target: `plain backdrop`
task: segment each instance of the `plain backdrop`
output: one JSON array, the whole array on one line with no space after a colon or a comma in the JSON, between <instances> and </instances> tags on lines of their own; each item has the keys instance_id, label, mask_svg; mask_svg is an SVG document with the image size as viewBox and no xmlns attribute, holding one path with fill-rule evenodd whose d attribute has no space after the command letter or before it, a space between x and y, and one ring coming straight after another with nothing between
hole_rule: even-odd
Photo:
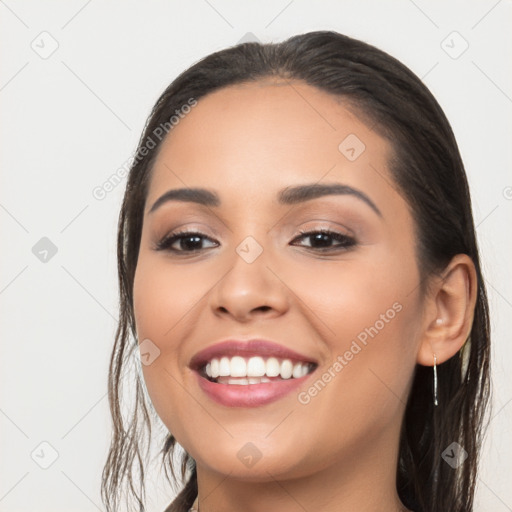
<instances>
[{"instance_id":1,"label":"plain backdrop","mask_svg":"<svg viewBox=\"0 0 512 512\"><path fill-rule=\"evenodd\" d=\"M493 346L493 412L484 448L475 512L504 512L512 510L512 385L510 332L512 327L511 245L512 195L511 153L512 129L512 2L503 0L457 1L398 0L310 1L293 0L237 2L233 0L149 1L69 0L65 2L33 0L0 0L0 63L1 141L0 216L2 257L0 270L1 346L0 369L0 512L104 511L100 498L100 477L111 434L107 395L107 367L118 317L115 242L117 218L125 180L100 200L92 193L122 167L133 152L150 109L162 91L182 71L207 54L250 38L272 43L311 30L332 29L374 44L402 61L423 79L443 108L455 132L471 186L474 214L492 312ZM150 512L160 512L173 496L157 470L147 476Z\"/></svg>"}]
</instances>

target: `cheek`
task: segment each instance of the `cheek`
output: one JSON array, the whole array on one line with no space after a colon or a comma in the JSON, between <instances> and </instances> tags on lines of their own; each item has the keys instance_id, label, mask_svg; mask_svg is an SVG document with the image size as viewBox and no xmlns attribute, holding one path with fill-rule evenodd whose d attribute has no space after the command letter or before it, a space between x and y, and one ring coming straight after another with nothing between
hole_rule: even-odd
<instances>
[{"instance_id":1,"label":"cheek","mask_svg":"<svg viewBox=\"0 0 512 512\"><path fill-rule=\"evenodd\" d=\"M387 327L391 323L398 324L394 320L398 309L403 309L414 297L409 292L414 288L416 276L414 266L406 264L397 265L395 261L382 257L375 262L355 259L335 262L318 261L296 268L295 272L286 271L280 278L290 287L302 303L304 312L308 311L311 318L317 318L334 340L334 344L343 348L343 343L378 322L378 327L382 327L382 321Z\"/></svg>"},{"instance_id":2,"label":"cheek","mask_svg":"<svg viewBox=\"0 0 512 512\"><path fill-rule=\"evenodd\" d=\"M155 258L142 254L139 259L134 279L133 297L136 328L139 343L151 343L147 346L156 346L159 355L150 364L142 366L145 383L152 402L158 414L170 430L177 435L183 435L181 418L187 417L190 399L189 395L182 391L182 384L190 371L185 365L183 350L183 341L194 336L192 332L198 323L196 316L204 306L204 295L218 279L215 275L202 273L193 270L192 266L187 267L172 264L164 258Z\"/></svg>"},{"instance_id":3,"label":"cheek","mask_svg":"<svg viewBox=\"0 0 512 512\"><path fill-rule=\"evenodd\" d=\"M197 305L204 292L199 281L195 282L193 273L181 271L179 266L174 266L164 261L142 257L139 261L135 274L133 295L134 299L134 313L139 340L146 338L165 341L165 349L172 348L173 330L180 320Z\"/></svg>"},{"instance_id":4,"label":"cheek","mask_svg":"<svg viewBox=\"0 0 512 512\"><path fill-rule=\"evenodd\" d=\"M318 430L313 434L324 440L324 444L333 450L322 455L330 457L351 446L359 447L369 439L377 439L395 422L407 400L406 394L414 365L416 345L414 337L418 315L418 304L414 294L407 295L411 289L405 268L398 278L376 277L383 273L371 272L368 267L356 269L354 264L350 271L327 272L317 271L304 278L294 290L313 313L310 323L316 324L330 352L329 358L317 376L299 397L303 414L314 416L318 421ZM312 432L304 432L305 437L311 436ZM323 446L318 446L317 450L324 450Z\"/></svg>"},{"instance_id":5,"label":"cheek","mask_svg":"<svg viewBox=\"0 0 512 512\"><path fill-rule=\"evenodd\" d=\"M400 406L399 396L406 387L413 369L417 345L418 319L421 315L421 306L417 292L413 292L417 283L417 274L414 260L397 260L383 257L374 264L355 260L328 265L324 262L302 276L291 285L291 274L287 278L292 288L305 306L304 313L316 327L320 338L325 342L330 353L323 372L329 389L326 393L333 395L323 403L334 405L334 410L325 412L327 416L336 410L342 418L350 407L354 415L367 414L369 409L386 421L392 416L383 409L375 408L375 404L386 404L390 413ZM341 401L336 397L344 397Z\"/></svg>"}]
</instances>

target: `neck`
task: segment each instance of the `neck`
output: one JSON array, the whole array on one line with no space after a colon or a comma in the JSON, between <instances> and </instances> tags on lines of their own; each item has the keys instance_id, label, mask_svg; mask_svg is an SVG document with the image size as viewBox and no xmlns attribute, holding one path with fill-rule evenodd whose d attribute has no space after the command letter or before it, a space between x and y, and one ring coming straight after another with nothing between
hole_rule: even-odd
<instances>
[{"instance_id":1,"label":"neck","mask_svg":"<svg viewBox=\"0 0 512 512\"><path fill-rule=\"evenodd\" d=\"M249 481L236 477L232 473L228 476L214 472L197 463L199 512L211 512L215 511L232 512L243 510L247 512L291 512L309 510L320 512L400 512L407 510L401 503L396 491L396 478L399 429L391 428L377 439L373 438L372 443L358 444L357 448L318 470L306 475L292 477L268 469L260 468L262 481Z\"/></svg>"}]
</instances>

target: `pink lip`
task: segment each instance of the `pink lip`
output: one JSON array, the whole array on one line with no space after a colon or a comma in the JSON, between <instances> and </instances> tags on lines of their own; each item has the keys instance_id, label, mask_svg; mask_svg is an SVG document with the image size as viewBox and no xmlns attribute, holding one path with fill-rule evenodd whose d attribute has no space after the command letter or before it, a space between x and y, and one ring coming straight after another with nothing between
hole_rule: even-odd
<instances>
[{"instance_id":1,"label":"pink lip","mask_svg":"<svg viewBox=\"0 0 512 512\"><path fill-rule=\"evenodd\" d=\"M230 407L254 407L261 406L279 399L291 392L299 386L314 373L314 371L300 378L293 378L266 383L242 385L234 385L215 383L202 376L198 371L195 371L199 386L211 399L222 405Z\"/></svg>"},{"instance_id":2,"label":"pink lip","mask_svg":"<svg viewBox=\"0 0 512 512\"><path fill-rule=\"evenodd\" d=\"M271 341L262 339L251 339L246 341L234 340L227 340L217 343L202 350L193 356L189 366L194 370L198 370L208 362L215 357L219 358L223 356L232 357L238 355L245 357L257 356L266 357L273 357L285 359L289 359L293 362L309 362L318 363L314 359Z\"/></svg>"},{"instance_id":3,"label":"pink lip","mask_svg":"<svg viewBox=\"0 0 512 512\"><path fill-rule=\"evenodd\" d=\"M300 378L278 379L268 383L241 385L232 385L213 382L207 379L202 372L203 367L213 358L219 358L224 356L231 357L238 355L243 357L260 356L265 358L274 357L281 359L289 359L293 362L309 362L317 364L317 360L271 341L260 339L252 339L247 341L233 340L226 340L206 348L196 354L192 359L189 365L196 375L200 388L213 400L223 405L231 407L256 407L275 401L291 392L312 375L314 371Z\"/></svg>"}]
</instances>

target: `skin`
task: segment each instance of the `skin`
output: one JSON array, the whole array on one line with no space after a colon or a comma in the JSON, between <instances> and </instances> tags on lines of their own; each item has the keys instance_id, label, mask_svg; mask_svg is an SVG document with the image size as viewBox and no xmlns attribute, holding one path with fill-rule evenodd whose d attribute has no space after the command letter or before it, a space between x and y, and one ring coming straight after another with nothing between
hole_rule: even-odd
<instances>
[{"instance_id":1,"label":"skin","mask_svg":"<svg viewBox=\"0 0 512 512\"><path fill-rule=\"evenodd\" d=\"M143 368L146 385L157 414L197 463L200 512L220 511L394 511L403 510L396 492L395 474L400 427L416 363L432 366L435 352L438 365L455 355L470 333L476 294L476 274L469 256L457 255L442 274L428 279L428 293L420 296L420 275L414 251L414 224L408 204L396 188L387 167L391 146L335 97L303 83L268 80L221 89L203 98L166 138L155 163L146 202L140 250L134 285L134 305L139 342L147 338L160 349L160 356ZM243 339L265 337L317 359L319 368L298 390L270 404L253 408L230 408L213 402L201 390L188 364L197 351L228 337ZM276 200L278 191L288 186L315 183L342 183L363 191L379 208L382 218L360 199L349 195L329 195L291 206L280 205ZM298 392L305 391L347 351L360 332L373 325L397 302L402 308L307 404L299 403ZM149 214L152 204L168 190L187 186L214 189L222 199L219 207L207 207L188 202L171 201ZM154 249L155 243L178 228L204 233L199 252L175 254ZM322 253L317 241L298 232L323 228L356 237L356 246ZM355 161L349 161L337 147L350 134L355 134L367 147ZM249 265L234 249L249 235L264 249L260 256ZM236 454L250 441L262 454L252 468L243 465ZM178 241L172 246L179 251L188 248ZM336 248L338 241L329 237L326 244Z\"/></svg>"}]
</instances>

